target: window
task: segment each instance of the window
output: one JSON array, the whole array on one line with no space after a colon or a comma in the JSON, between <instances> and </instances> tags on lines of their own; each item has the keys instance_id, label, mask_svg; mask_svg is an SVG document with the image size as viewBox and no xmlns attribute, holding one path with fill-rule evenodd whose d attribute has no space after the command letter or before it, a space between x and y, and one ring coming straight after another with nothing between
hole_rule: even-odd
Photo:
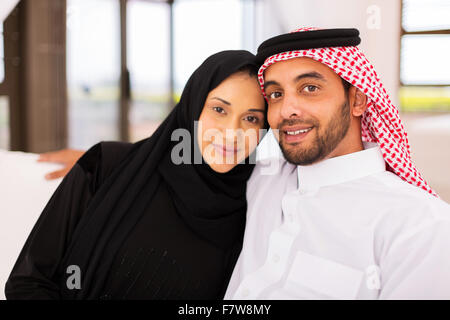
<instances>
[{"instance_id":1,"label":"window","mask_svg":"<svg viewBox=\"0 0 450 320\"><path fill-rule=\"evenodd\" d=\"M67 5L67 65L69 124L69 147L76 148L87 148L102 140L119 140L118 111L120 92L120 20L119 1L103 0L68 0Z\"/></svg>"},{"instance_id":2,"label":"window","mask_svg":"<svg viewBox=\"0 0 450 320\"><path fill-rule=\"evenodd\" d=\"M248 44L244 41L252 42L251 35L247 36L249 28L244 28L244 22L250 10L248 1L242 0L177 0L174 5L174 28L175 46L174 50L175 58L175 89L179 95L189 76L208 56L219 51L237 49L248 48ZM247 23L245 26L249 27Z\"/></svg>"},{"instance_id":3,"label":"window","mask_svg":"<svg viewBox=\"0 0 450 320\"><path fill-rule=\"evenodd\" d=\"M157 127L162 119L167 115L170 109L169 103L170 99L170 46L169 33L170 9L169 4L162 2L149 2L133 0L129 0L127 6L127 18L128 66L130 73L131 88L130 121L130 141L137 141L151 135Z\"/></svg>"},{"instance_id":4,"label":"window","mask_svg":"<svg viewBox=\"0 0 450 320\"><path fill-rule=\"evenodd\" d=\"M427 1L417 0L402 0L402 27L400 73L401 88L400 93L400 103L403 111L450 111L450 61L447 56L450 49L450 4L450 2L443 0L431 0Z\"/></svg>"}]
</instances>

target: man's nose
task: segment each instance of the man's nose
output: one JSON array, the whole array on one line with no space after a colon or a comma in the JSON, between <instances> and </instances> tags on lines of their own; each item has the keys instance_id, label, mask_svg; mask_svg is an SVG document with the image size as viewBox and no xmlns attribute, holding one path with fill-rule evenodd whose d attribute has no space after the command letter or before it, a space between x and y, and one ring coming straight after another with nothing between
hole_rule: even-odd
<instances>
[{"instance_id":1,"label":"man's nose","mask_svg":"<svg viewBox=\"0 0 450 320\"><path fill-rule=\"evenodd\" d=\"M300 117L302 113L299 99L293 94L286 94L283 100L281 108L281 114L282 118L287 119Z\"/></svg>"}]
</instances>

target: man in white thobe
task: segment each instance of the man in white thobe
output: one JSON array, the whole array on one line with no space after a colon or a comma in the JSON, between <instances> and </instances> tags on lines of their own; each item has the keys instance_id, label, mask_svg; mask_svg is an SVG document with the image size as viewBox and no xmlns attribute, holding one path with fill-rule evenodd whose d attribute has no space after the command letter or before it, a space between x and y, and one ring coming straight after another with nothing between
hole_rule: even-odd
<instances>
[{"instance_id":1,"label":"man in white thobe","mask_svg":"<svg viewBox=\"0 0 450 320\"><path fill-rule=\"evenodd\" d=\"M333 42L334 38L355 37L348 34L336 35L341 31L325 30L317 35L310 29L301 29L294 33L269 40L258 49L258 53L263 52L264 63L260 70L260 81L269 106L268 121L279 143L283 156L266 159L258 162L247 187L248 210L243 249L233 272L225 299L450 299L450 206L438 198L411 162L406 134L396 111L371 65L354 44ZM305 48L303 43L317 37L320 41Z\"/></svg>"}]
</instances>

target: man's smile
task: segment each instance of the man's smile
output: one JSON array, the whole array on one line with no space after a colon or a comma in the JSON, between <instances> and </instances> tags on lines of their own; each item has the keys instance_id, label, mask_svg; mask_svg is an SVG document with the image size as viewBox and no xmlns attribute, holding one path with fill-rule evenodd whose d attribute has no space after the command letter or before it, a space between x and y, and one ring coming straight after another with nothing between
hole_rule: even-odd
<instances>
[{"instance_id":1,"label":"man's smile","mask_svg":"<svg viewBox=\"0 0 450 320\"><path fill-rule=\"evenodd\" d=\"M290 143L294 143L302 141L314 127L315 126L307 126L301 125L303 126L286 126L282 128L281 132L283 133L282 137L285 142Z\"/></svg>"}]
</instances>

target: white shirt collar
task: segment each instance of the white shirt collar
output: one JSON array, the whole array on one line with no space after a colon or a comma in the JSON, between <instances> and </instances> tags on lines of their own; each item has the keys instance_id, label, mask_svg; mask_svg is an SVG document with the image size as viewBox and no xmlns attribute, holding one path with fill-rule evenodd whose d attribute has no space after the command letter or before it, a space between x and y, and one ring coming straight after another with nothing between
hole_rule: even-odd
<instances>
[{"instance_id":1,"label":"white shirt collar","mask_svg":"<svg viewBox=\"0 0 450 320\"><path fill-rule=\"evenodd\" d=\"M300 191L315 190L323 186L333 185L342 183L364 177L373 174L385 171L386 169L385 162L379 147L377 143L369 142L364 142L364 150L328 159L306 166L297 166L298 186Z\"/></svg>"}]
</instances>

